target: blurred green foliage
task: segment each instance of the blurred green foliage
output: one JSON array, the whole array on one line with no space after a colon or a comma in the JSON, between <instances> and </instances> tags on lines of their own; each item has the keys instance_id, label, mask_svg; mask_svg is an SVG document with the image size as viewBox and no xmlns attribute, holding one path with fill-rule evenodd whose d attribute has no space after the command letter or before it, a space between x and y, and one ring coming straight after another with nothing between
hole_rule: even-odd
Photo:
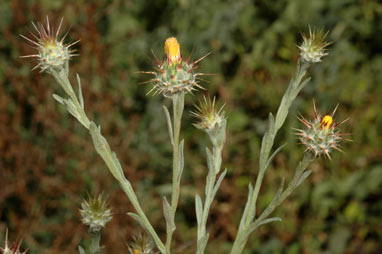
<instances>
[{"instance_id":1,"label":"blurred green foliage","mask_svg":"<svg viewBox=\"0 0 382 254\"><path fill-rule=\"evenodd\" d=\"M105 253L127 252L126 243L139 228L126 214L132 207L94 151L88 134L51 97L52 92L61 93L51 76L31 71L33 62L18 57L34 52L17 34L28 34L25 26L31 27L30 21L42 21L47 14L56 26L63 16L66 28L72 26L67 42L81 39L78 48L80 55L71 61L71 79L76 72L81 74L86 111L99 124L122 163L126 174L133 184L150 219L160 233L166 231L162 216L160 195L168 194L171 177L171 150L161 105L170 103L160 96L145 96L151 85L137 86L148 78L136 72L151 69L151 49L161 58L163 42L168 36L177 36L185 59L195 47L193 60L212 52L202 63L201 72L217 74L204 84L209 93L226 101L229 132L223 160L229 171L211 211L209 223L210 239L208 253L225 253L230 249L246 198L248 181L254 182L257 173L260 142L265 129L268 112L275 112L285 89L294 71L299 52L296 46L301 40L300 32L307 32L309 26L329 29L330 54L310 69L312 80L295 102L285 125L278 135L275 145L289 144L276 158L264 181L258 208L263 209L272 198L282 177L289 179L303 152L292 133L292 127L301 127L295 116L299 113L313 118L312 98L316 100L320 113L329 112L340 102L336 120L351 119L340 128L350 135L351 142L343 143L344 154L334 151L332 160L318 159L310 168L315 172L276 212L284 221L264 226L251 236L246 253L303 253L364 254L382 252L382 109L382 29L381 25L382 5L379 1L331 0L232 1L172 0L147 1L109 0L84 1L2 0L0 6L0 233L9 226L11 239L24 238L23 245L33 253L73 253L80 242L85 245L88 241L85 226L80 225L79 204L86 193L106 192L115 216L105 229L102 241L107 248ZM175 239L178 253L192 253L196 231L193 198L196 192L201 192L206 172L204 148L208 143L206 137L191 125L193 120L187 113L202 92L187 97L182 136L186 139L185 155L186 165Z\"/></svg>"}]
</instances>

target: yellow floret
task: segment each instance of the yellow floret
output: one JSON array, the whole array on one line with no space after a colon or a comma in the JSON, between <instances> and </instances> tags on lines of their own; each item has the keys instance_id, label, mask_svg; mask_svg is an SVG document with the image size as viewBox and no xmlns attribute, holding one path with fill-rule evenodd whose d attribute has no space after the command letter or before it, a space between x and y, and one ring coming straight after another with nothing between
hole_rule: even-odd
<instances>
[{"instance_id":1,"label":"yellow floret","mask_svg":"<svg viewBox=\"0 0 382 254\"><path fill-rule=\"evenodd\" d=\"M176 38L174 37L170 37L165 41L164 50L167 56L170 63L177 63L181 60L180 47L178 42Z\"/></svg>"},{"instance_id":2,"label":"yellow floret","mask_svg":"<svg viewBox=\"0 0 382 254\"><path fill-rule=\"evenodd\" d=\"M333 122L333 120L332 116L328 115L325 115L322 119L320 124L321 128L325 128L327 130L330 128Z\"/></svg>"}]
</instances>

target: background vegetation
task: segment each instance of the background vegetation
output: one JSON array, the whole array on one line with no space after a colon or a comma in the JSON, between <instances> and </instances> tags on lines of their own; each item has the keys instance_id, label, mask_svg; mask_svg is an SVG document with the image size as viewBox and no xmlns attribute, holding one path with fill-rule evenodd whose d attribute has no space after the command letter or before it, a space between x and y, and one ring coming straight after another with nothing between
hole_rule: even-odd
<instances>
[{"instance_id":1,"label":"background vegetation","mask_svg":"<svg viewBox=\"0 0 382 254\"><path fill-rule=\"evenodd\" d=\"M284 222L266 225L251 236L246 253L306 253L354 254L382 253L382 156L381 141L382 119L382 55L381 2L366 0L289 0L273 1L259 0L205 1L201 0L117 1L100 0L94 1L2 0L0 7L0 233L9 227L11 239L22 238L24 247L29 248L31 253L75 253L77 244L88 242L86 227L81 224L78 210L81 200L88 193L103 192L109 196L114 216L102 235L106 253L127 253L126 243L140 227L125 214L133 208L92 147L91 139L84 130L51 96L53 92L61 93L52 77L31 70L34 63L18 57L34 52L17 34L26 34L31 21L42 21L47 14L56 26L62 16L67 27L73 26L66 42L82 39L77 47L81 55L71 61L72 81L76 72L81 74L86 111L103 127L103 132L118 155L127 176L133 184L151 221L160 232L165 232L160 196L168 193L171 176L171 150L161 105L164 100L162 96L144 96L150 87L136 85L149 78L136 73L153 68L147 57L151 49L162 58L163 41L170 36L176 36L181 44L184 58L195 48L194 59L213 52L203 63L200 71L217 74L204 84L209 93L226 101L229 132L223 160L228 173L212 209L208 229L211 234L208 253L226 253L235 234L247 193L247 184L257 176L260 139L265 129L268 111L275 112L284 91L294 71L299 52L296 46L301 40L300 31L307 32L309 26L329 29L330 54L309 70L313 79L300 95L276 141L277 145L287 142L287 147L276 158L264 181L259 204L260 210L271 200L283 175L289 180L304 148L298 145L291 128L301 126L295 116L300 113L307 117L313 117L312 97L322 113L329 112L340 102L336 120L351 119L342 128L344 132L351 133L352 142L343 143L345 153L333 152L331 161L320 158L311 167L315 173L275 212ZM185 153L186 163L175 239L178 253L192 253L195 246L196 223L193 198L196 192L201 192L206 172L204 148L208 143L205 135L191 125L193 120L187 112L204 92L197 92L195 96L187 96L182 136L186 139Z\"/></svg>"}]
</instances>

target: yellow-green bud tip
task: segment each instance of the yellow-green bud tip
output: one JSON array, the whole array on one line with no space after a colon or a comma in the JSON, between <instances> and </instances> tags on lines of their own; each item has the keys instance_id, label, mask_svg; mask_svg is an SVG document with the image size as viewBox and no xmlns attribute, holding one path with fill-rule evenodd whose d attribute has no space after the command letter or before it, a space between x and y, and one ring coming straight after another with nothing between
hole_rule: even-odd
<instances>
[{"instance_id":1,"label":"yellow-green bud tip","mask_svg":"<svg viewBox=\"0 0 382 254\"><path fill-rule=\"evenodd\" d=\"M175 37L171 37L167 39L166 40L164 46L164 50L167 56L168 61L171 63L179 63L181 60L180 46L176 38Z\"/></svg>"}]
</instances>

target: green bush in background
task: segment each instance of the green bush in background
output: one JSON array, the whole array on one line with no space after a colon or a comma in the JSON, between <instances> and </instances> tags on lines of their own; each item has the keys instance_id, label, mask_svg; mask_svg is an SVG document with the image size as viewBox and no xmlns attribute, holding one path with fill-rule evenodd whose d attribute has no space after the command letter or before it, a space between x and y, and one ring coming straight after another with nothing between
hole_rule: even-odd
<instances>
[{"instance_id":1,"label":"green bush in background","mask_svg":"<svg viewBox=\"0 0 382 254\"><path fill-rule=\"evenodd\" d=\"M322 158L311 166L313 174L276 213L283 217L283 223L266 225L250 238L247 253L334 253L380 253L382 238L382 102L382 28L381 23L382 5L376 1L325 0L245 1L188 1L184 0L136 1L47 1L5 1L0 2L0 172L0 233L8 226L11 238L21 237L31 253L73 253L79 242L86 241L86 228L80 224L79 208L82 196L106 190L115 218L108 224L103 242L109 253L128 252L125 244L140 227L125 214L133 209L93 150L86 133L50 96L57 87L51 78L30 72L30 65L18 58L33 51L17 34L24 34L31 21L43 20L47 14L56 25L62 16L66 24L72 26L69 42L81 38L78 48L80 56L72 59L71 71L81 73L87 113L103 126L103 132L118 155L127 175L141 198L153 200L142 204L155 227L165 232L161 208L161 194L169 193L171 174L171 147L168 142L165 119L161 108L162 96L148 98L144 95L151 88L136 85L147 79L137 71L152 69L149 60L151 48L161 59L163 41L170 36L177 36L185 58L195 48L194 59L212 51L201 67L203 72L218 74L209 78L208 91L226 101L229 134L223 156L228 173L211 211L209 253L225 253L229 250L246 199L248 183L257 175L260 140L265 131L268 111L274 112L292 74L298 55L299 32L307 32L309 26L330 29L329 38L333 43L325 60L311 69L313 79L293 106L291 115L276 139L276 147L285 139L289 142L282 154L277 155L273 165L277 170L269 170L258 204L264 208L272 198L282 176L293 177L287 169L296 165L303 149L291 133L293 127L300 127L294 114L313 115L312 98L316 100L321 112L330 111L335 107L334 101L340 103L337 119L351 118L344 129L353 141L344 145L345 154L334 153L331 161ZM174 241L178 243L180 254L195 248L196 221L193 200L197 187L202 185L206 171L204 163L204 148L207 143L202 133L194 128L188 112L202 92L187 98L186 103L183 136L189 140L185 148L186 167Z\"/></svg>"}]
</instances>

